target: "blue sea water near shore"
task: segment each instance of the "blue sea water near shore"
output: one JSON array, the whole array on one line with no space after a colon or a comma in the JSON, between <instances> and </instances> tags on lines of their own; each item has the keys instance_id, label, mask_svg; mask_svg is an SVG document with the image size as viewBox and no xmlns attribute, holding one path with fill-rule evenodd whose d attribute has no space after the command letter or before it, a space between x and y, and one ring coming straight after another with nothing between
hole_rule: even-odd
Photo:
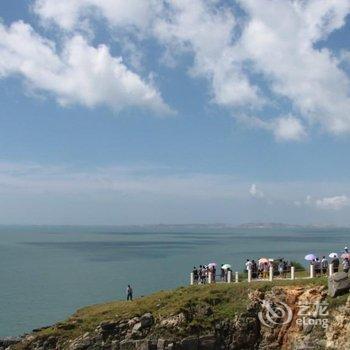
<instances>
[{"instance_id":1,"label":"blue sea water near shore","mask_svg":"<svg viewBox=\"0 0 350 350\"><path fill-rule=\"evenodd\" d=\"M343 228L291 227L252 227L194 226L121 227L53 226L0 226L0 336L18 335L38 327L50 324L65 318L81 307L114 299L124 298L126 285L131 283L137 296L144 295L160 289L168 289L189 283L189 273L194 265L215 261L219 263L230 263L235 271L242 271L246 258L258 258L262 256L279 257L302 262L306 253L312 252L318 255L323 255L335 251L341 251L346 244L350 244L350 229Z\"/></svg>"}]
</instances>

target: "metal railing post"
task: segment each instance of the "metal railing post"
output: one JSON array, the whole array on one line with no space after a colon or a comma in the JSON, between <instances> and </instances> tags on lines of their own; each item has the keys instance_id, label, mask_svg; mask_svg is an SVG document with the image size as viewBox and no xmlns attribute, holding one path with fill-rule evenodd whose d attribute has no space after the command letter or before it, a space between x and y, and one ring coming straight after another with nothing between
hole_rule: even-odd
<instances>
[{"instance_id":1,"label":"metal railing post","mask_svg":"<svg viewBox=\"0 0 350 350\"><path fill-rule=\"evenodd\" d=\"M227 274L227 283L231 283L232 276L232 272L229 270Z\"/></svg>"},{"instance_id":2,"label":"metal railing post","mask_svg":"<svg viewBox=\"0 0 350 350\"><path fill-rule=\"evenodd\" d=\"M252 271L250 267L248 270L248 282L250 283L252 279Z\"/></svg>"},{"instance_id":3,"label":"metal railing post","mask_svg":"<svg viewBox=\"0 0 350 350\"><path fill-rule=\"evenodd\" d=\"M237 272L235 272L235 283L238 283L239 281L239 273Z\"/></svg>"},{"instance_id":4,"label":"metal railing post","mask_svg":"<svg viewBox=\"0 0 350 350\"><path fill-rule=\"evenodd\" d=\"M293 266L291 266L291 280L294 280L295 278L295 267Z\"/></svg>"}]
</instances>

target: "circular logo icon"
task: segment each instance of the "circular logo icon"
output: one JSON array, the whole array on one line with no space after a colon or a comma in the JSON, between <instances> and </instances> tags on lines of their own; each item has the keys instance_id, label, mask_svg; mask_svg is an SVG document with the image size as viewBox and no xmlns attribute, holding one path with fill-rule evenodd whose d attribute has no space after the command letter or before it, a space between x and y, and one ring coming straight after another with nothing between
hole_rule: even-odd
<instances>
[{"instance_id":1,"label":"circular logo icon","mask_svg":"<svg viewBox=\"0 0 350 350\"><path fill-rule=\"evenodd\" d=\"M262 310L258 314L259 319L262 324L270 328L273 328L277 325L282 325L290 323L292 319L293 315L291 308L286 304L280 301L270 301L262 300Z\"/></svg>"}]
</instances>

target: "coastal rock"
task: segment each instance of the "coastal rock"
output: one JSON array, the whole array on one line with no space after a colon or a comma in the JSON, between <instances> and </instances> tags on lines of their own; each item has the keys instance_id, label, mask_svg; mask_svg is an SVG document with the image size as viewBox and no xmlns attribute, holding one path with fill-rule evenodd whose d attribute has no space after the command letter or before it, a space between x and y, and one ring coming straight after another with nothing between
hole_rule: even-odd
<instances>
[{"instance_id":1,"label":"coastal rock","mask_svg":"<svg viewBox=\"0 0 350 350\"><path fill-rule=\"evenodd\" d=\"M343 272L337 272L332 275L328 280L328 294L332 297L334 297L350 290L350 280L347 273Z\"/></svg>"},{"instance_id":2,"label":"coastal rock","mask_svg":"<svg viewBox=\"0 0 350 350\"><path fill-rule=\"evenodd\" d=\"M99 326L102 331L105 332L112 332L116 330L119 323L111 321L109 322L101 322Z\"/></svg>"},{"instance_id":3,"label":"coastal rock","mask_svg":"<svg viewBox=\"0 0 350 350\"><path fill-rule=\"evenodd\" d=\"M20 337L4 337L0 338L0 350L1 348L5 349L12 345L14 345L22 341L22 338Z\"/></svg>"},{"instance_id":4,"label":"coastal rock","mask_svg":"<svg viewBox=\"0 0 350 350\"><path fill-rule=\"evenodd\" d=\"M140 319L139 317L133 317L132 319L128 320L128 326L130 327L132 327L141 320Z\"/></svg>"},{"instance_id":5,"label":"coastal rock","mask_svg":"<svg viewBox=\"0 0 350 350\"><path fill-rule=\"evenodd\" d=\"M147 328L151 327L154 323L154 319L152 314L150 313L145 313L139 320L139 322L135 323L132 329L132 332L133 334L138 333Z\"/></svg>"},{"instance_id":6,"label":"coastal rock","mask_svg":"<svg viewBox=\"0 0 350 350\"><path fill-rule=\"evenodd\" d=\"M157 341L157 350L164 350L166 346L167 342L165 339L159 338Z\"/></svg>"},{"instance_id":7,"label":"coastal rock","mask_svg":"<svg viewBox=\"0 0 350 350\"><path fill-rule=\"evenodd\" d=\"M198 349L201 350L215 350L216 348L216 338L214 334L210 335L207 335L199 337L198 344Z\"/></svg>"},{"instance_id":8,"label":"coastal rock","mask_svg":"<svg viewBox=\"0 0 350 350\"><path fill-rule=\"evenodd\" d=\"M150 313L145 313L145 314L141 316L140 323L141 321L141 326L142 328L149 327L153 325L154 321L153 315Z\"/></svg>"},{"instance_id":9,"label":"coastal rock","mask_svg":"<svg viewBox=\"0 0 350 350\"><path fill-rule=\"evenodd\" d=\"M92 340L89 338L78 338L69 346L69 350L84 350L89 348L92 344Z\"/></svg>"},{"instance_id":10,"label":"coastal rock","mask_svg":"<svg viewBox=\"0 0 350 350\"><path fill-rule=\"evenodd\" d=\"M114 318L103 321L98 324L95 329L77 326L73 329L57 327L72 324L72 319L51 327L54 335L49 337L47 331L33 333L22 338L13 339L14 344L0 343L0 350L10 349L33 350L96 350L101 349L112 350L257 350L344 349L350 349L350 296L345 304L344 297L340 297L339 301L334 301L328 318L329 324L327 329L317 322L315 311L318 305L326 301L327 292L325 286L292 286L288 285L258 290L249 293L249 299L240 311L232 310L224 314L226 318L218 317L217 303L222 299L221 289L213 296L213 300L207 296L198 303L186 300L182 303L174 304L172 311L178 314L163 318L166 314L155 311L127 319ZM280 322L283 318L275 318L278 322L268 325L262 323L259 315L264 310L265 302L284 304L290 311L293 317L286 322ZM305 323L298 322L300 305L309 305L310 314L304 318ZM20 343L17 348L13 347L18 339ZM232 306L226 302L225 306ZM233 308L238 306L233 303Z\"/></svg>"},{"instance_id":11,"label":"coastal rock","mask_svg":"<svg viewBox=\"0 0 350 350\"><path fill-rule=\"evenodd\" d=\"M174 316L171 316L162 320L161 319L160 326L165 327L176 327L180 325L186 321L185 315L182 313L179 314Z\"/></svg>"},{"instance_id":12,"label":"coastal rock","mask_svg":"<svg viewBox=\"0 0 350 350\"><path fill-rule=\"evenodd\" d=\"M345 305L340 307L334 311L331 315L331 321L326 331L326 347L330 349L350 349L350 336L349 338L350 330L350 322L349 324L350 316L350 296L349 296Z\"/></svg>"},{"instance_id":13,"label":"coastal rock","mask_svg":"<svg viewBox=\"0 0 350 350\"><path fill-rule=\"evenodd\" d=\"M198 337L196 336L190 336L183 339L182 340L180 344L182 350L197 350L198 348Z\"/></svg>"}]
</instances>

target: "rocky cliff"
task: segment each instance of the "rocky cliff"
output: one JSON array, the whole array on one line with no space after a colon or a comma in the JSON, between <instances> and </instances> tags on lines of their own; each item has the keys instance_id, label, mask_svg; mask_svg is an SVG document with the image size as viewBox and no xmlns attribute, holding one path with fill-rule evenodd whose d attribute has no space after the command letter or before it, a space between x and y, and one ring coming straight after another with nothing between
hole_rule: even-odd
<instances>
[{"instance_id":1,"label":"rocky cliff","mask_svg":"<svg viewBox=\"0 0 350 350\"><path fill-rule=\"evenodd\" d=\"M282 282L273 285L266 283L232 285L227 284L181 288L171 292L162 292L130 302L118 302L93 306L80 310L66 321L36 331L23 337L1 345L3 349L64 349L79 350L88 349L149 350L180 350L253 349L271 350L276 349L350 349L350 299L347 295L332 299L328 297L324 283L302 283L298 285L286 284Z\"/></svg>"}]
</instances>

